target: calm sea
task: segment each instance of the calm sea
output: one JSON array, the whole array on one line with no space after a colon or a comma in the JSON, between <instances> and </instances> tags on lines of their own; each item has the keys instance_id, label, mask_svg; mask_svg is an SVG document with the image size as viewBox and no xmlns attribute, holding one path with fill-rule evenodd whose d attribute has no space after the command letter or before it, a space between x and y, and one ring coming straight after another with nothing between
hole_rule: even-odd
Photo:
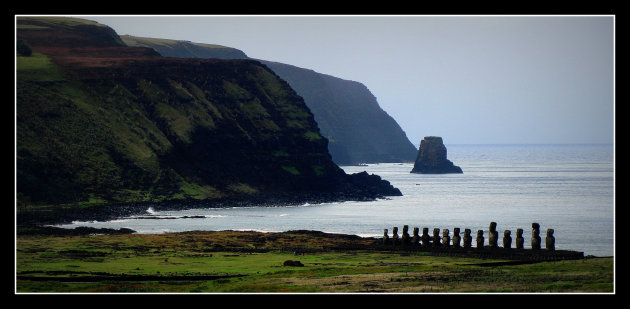
<instances>
[{"instance_id":1,"label":"calm sea","mask_svg":"<svg viewBox=\"0 0 630 309\"><path fill-rule=\"evenodd\" d=\"M556 249L584 251L585 255L614 256L615 214L615 202L613 145L447 145L448 158L463 169L463 174L426 175L409 173L414 164L371 164L367 166L342 166L347 173L366 171L379 175L401 190L404 196L368 202L347 202L292 206L203 209L158 212L149 207L146 214L157 217L176 217L180 219L159 220L131 217L105 222L78 222L60 226L69 228L81 226L116 228L127 227L142 233L158 233L197 230L249 230L273 232L301 229L379 237L383 235L383 229L388 228L391 237L392 227L397 226L401 234L403 225L409 225L410 232L416 227L448 229L452 232L455 227L471 229L474 237L477 230L482 229L487 240L489 223L495 221L501 238L504 230L510 229L514 239L517 227L524 229L525 247L529 247L532 221L540 224L543 243L547 228L555 229ZM204 218L179 218L184 216L204 216Z\"/></svg>"}]
</instances>

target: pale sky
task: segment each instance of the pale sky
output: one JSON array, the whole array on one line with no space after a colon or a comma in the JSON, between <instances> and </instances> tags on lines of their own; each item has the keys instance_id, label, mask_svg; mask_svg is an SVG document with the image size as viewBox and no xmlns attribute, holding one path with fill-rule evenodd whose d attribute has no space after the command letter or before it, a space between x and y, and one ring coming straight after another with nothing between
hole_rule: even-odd
<instances>
[{"instance_id":1,"label":"pale sky","mask_svg":"<svg viewBox=\"0 0 630 309\"><path fill-rule=\"evenodd\" d=\"M376 96L380 106L397 121L416 147L424 136L433 135L442 136L446 144L539 144L614 143L614 67L615 17L611 15L575 16L315 16L93 16L78 16L97 21L114 29L118 34L172 39L223 45L240 49L252 58L276 61L363 83Z\"/></svg>"}]
</instances>

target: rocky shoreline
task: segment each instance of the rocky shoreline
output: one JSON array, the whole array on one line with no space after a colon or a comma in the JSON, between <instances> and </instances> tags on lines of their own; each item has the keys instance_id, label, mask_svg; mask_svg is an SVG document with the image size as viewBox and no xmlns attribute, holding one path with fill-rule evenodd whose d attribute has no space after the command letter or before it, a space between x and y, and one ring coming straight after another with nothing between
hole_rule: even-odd
<instances>
[{"instance_id":1,"label":"rocky shoreline","mask_svg":"<svg viewBox=\"0 0 630 309\"><path fill-rule=\"evenodd\" d=\"M313 204L349 201L369 201L386 197L380 194L347 194L334 192L332 193L313 193L273 195L235 198L228 198L208 200L195 200L191 199L174 201L154 202L114 203L88 207L73 206L63 207L56 207L49 209L25 209L18 207L16 216L18 227L36 228L46 225L65 224L75 221L106 221L129 216L145 214L149 206L157 211L166 211L205 208L258 207L266 207L283 205L290 206L302 205L306 203ZM18 232L25 229L18 229ZM109 231L101 231L107 233Z\"/></svg>"}]
</instances>

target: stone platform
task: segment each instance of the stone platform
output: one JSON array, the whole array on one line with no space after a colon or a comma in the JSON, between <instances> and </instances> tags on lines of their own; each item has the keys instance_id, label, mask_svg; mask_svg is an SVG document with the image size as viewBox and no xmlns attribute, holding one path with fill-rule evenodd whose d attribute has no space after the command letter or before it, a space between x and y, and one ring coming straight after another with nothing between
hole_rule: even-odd
<instances>
[{"instance_id":1,"label":"stone platform","mask_svg":"<svg viewBox=\"0 0 630 309\"><path fill-rule=\"evenodd\" d=\"M415 226L412 237L408 234L409 226L404 225L401 236L398 235L398 227L393 227L391 239L386 228L384 231L383 238L375 245L374 249L385 250L415 251L426 252L438 256L452 256L491 259L498 259L528 261L553 261L585 258L583 252L567 250L555 250L554 229L547 229L545 241L545 249L541 248L540 225L536 223L532 223L531 249L524 249L523 229L516 229L515 247L512 247L511 230L505 230L503 234L503 247L499 247L499 235L496 229L497 225L494 221L489 224L489 235L487 245L486 244L483 230L478 230L475 239L476 247L472 246L473 241L470 229L465 229L463 239L460 235L460 228L453 228L453 237L451 238L449 229L443 229L441 237L439 228L433 228L433 235L428 235L429 228L424 227L420 236L419 228Z\"/></svg>"}]
</instances>

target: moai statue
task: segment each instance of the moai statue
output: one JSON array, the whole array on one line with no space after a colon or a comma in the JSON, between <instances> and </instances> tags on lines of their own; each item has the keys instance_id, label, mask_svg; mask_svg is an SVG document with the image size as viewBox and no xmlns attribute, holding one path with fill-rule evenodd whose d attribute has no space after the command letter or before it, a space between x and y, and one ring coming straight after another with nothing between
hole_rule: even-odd
<instances>
[{"instance_id":1,"label":"moai statue","mask_svg":"<svg viewBox=\"0 0 630 309\"><path fill-rule=\"evenodd\" d=\"M537 250L541 249L541 238L539 235L539 231L540 225L537 223L532 223L532 229L531 246L533 250Z\"/></svg>"},{"instance_id":2,"label":"moai statue","mask_svg":"<svg viewBox=\"0 0 630 309\"><path fill-rule=\"evenodd\" d=\"M403 227L402 236L402 243L404 246L408 246L410 243L410 234L409 236L408 229L409 229L408 225L404 225Z\"/></svg>"},{"instance_id":3,"label":"moai statue","mask_svg":"<svg viewBox=\"0 0 630 309\"><path fill-rule=\"evenodd\" d=\"M553 236L554 230L555 229L547 229L546 240L546 249L551 251L555 250L555 237Z\"/></svg>"},{"instance_id":4,"label":"moai statue","mask_svg":"<svg viewBox=\"0 0 630 309\"><path fill-rule=\"evenodd\" d=\"M469 229L465 229L464 231L463 244L464 248L471 248L472 243L471 230Z\"/></svg>"},{"instance_id":5,"label":"moai statue","mask_svg":"<svg viewBox=\"0 0 630 309\"><path fill-rule=\"evenodd\" d=\"M478 230L477 235L476 241L477 245L477 249L482 249L484 245L484 241L485 241L483 234L483 230Z\"/></svg>"},{"instance_id":6,"label":"moai statue","mask_svg":"<svg viewBox=\"0 0 630 309\"><path fill-rule=\"evenodd\" d=\"M383 241L383 245L387 245L389 243L388 230L389 229L384 229Z\"/></svg>"},{"instance_id":7,"label":"moai statue","mask_svg":"<svg viewBox=\"0 0 630 309\"><path fill-rule=\"evenodd\" d=\"M398 227L393 227L393 229L392 242L394 246L398 245L399 241L398 231Z\"/></svg>"},{"instance_id":8,"label":"moai statue","mask_svg":"<svg viewBox=\"0 0 630 309\"><path fill-rule=\"evenodd\" d=\"M489 246L490 248L494 248L498 247L498 231L497 233L496 228L497 224L495 222L491 222L489 228L489 234L488 238L489 242Z\"/></svg>"},{"instance_id":9,"label":"moai statue","mask_svg":"<svg viewBox=\"0 0 630 309\"><path fill-rule=\"evenodd\" d=\"M512 241L511 232L510 230L506 230L504 231L503 244L503 248L507 249L511 249L511 245Z\"/></svg>"},{"instance_id":10,"label":"moai statue","mask_svg":"<svg viewBox=\"0 0 630 309\"><path fill-rule=\"evenodd\" d=\"M460 244L461 238L459 234L460 232L460 228L454 228L454 231L452 239L452 243L453 247L458 248L460 247Z\"/></svg>"},{"instance_id":11,"label":"moai statue","mask_svg":"<svg viewBox=\"0 0 630 309\"><path fill-rule=\"evenodd\" d=\"M424 229L423 227L423 233L421 237L422 245L424 247L429 247L431 244L431 238L428 233L428 231L429 229L425 227Z\"/></svg>"},{"instance_id":12,"label":"moai statue","mask_svg":"<svg viewBox=\"0 0 630 309\"><path fill-rule=\"evenodd\" d=\"M515 244L517 249L523 249L524 247L523 229L518 228L516 232L516 242Z\"/></svg>"},{"instance_id":13,"label":"moai statue","mask_svg":"<svg viewBox=\"0 0 630 309\"><path fill-rule=\"evenodd\" d=\"M433 233L432 242L434 247L439 247L441 242L441 238L439 234L440 230L439 228L434 228Z\"/></svg>"},{"instance_id":14,"label":"moai statue","mask_svg":"<svg viewBox=\"0 0 630 309\"><path fill-rule=\"evenodd\" d=\"M420 238L419 233L419 229L418 227L414 227L413 231L412 244L414 246L420 245L419 244Z\"/></svg>"},{"instance_id":15,"label":"moai statue","mask_svg":"<svg viewBox=\"0 0 630 309\"><path fill-rule=\"evenodd\" d=\"M449 229L443 229L442 236L442 245L445 247L450 247L450 242Z\"/></svg>"}]
</instances>

